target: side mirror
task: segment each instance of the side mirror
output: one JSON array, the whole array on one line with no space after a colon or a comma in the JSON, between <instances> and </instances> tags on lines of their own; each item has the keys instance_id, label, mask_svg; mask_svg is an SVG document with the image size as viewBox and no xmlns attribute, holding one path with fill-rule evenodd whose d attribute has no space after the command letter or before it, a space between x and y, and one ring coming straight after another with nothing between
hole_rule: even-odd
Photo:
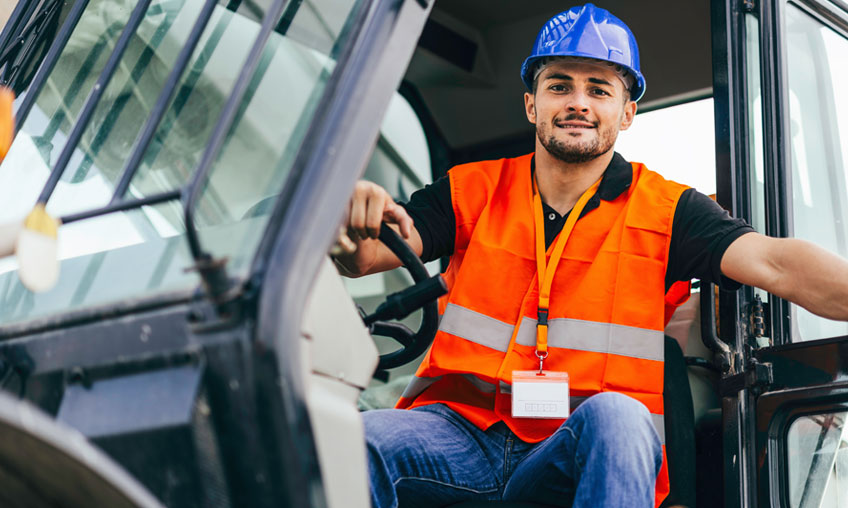
<instances>
[{"instance_id":1,"label":"side mirror","mask_svg":"<svg viewBox=\"0 0 848 508\"><path fill-rule=\"evenodd\" d=\"M19 266L18 275L25 287L34 292L42 292L51 289L58 279L59 268L57 239L59 222L51 217L47 213L43 204L37 204L25 219L0 224L0 257L17 255ZM7 88L0 87L0 162L4 159L12 144L14 137L14 116L13 111L14 93Z\"/></svg>"}]
</instances>

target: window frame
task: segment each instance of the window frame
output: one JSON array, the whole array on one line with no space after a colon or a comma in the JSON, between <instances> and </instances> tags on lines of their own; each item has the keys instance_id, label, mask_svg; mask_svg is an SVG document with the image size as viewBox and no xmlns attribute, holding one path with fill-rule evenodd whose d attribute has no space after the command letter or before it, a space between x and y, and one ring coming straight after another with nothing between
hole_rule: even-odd
<instances>
[{"instance_id":1,"label":"window frame","mask_svg":"<svg viewBox=\"0 0 848 508\"><path fill-rule=\"evenodd\" d=\"M806 416L848 411L848 382L839 382L813 388L805 388L784 390L763 395L758 400L758 440L765 441L766 447L759 449L765 452L765 461L759 466L759 506L768 506L784 508L790 508L789 477L789 457L788 434L792 424L800 418ZM762 481L766 476L773 481Z\"/></svg>"}]
</instances>

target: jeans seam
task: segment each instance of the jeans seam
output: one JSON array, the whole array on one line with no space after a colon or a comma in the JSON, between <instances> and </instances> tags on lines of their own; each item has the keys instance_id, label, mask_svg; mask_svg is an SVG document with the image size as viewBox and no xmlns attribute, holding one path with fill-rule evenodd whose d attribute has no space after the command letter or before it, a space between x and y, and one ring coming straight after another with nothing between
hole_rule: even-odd
<instances>
[{"instance_id":1,"label":"jeans seam","mask_svg":"<svg viewBox=\"0 0 848 508\"><path fill-rule=\"evenodd\" d=\"M571 428L567 427L563 427L562 430L568 432L571 437L574 441L574 451L575 463L579 469L581 475L585 468L585 462L581 456L578 444L579 440L575 433Z\"/></svg>"},{"instance_id":2,"label":"jeans seam","mask_svg":"<svg viewBox=\"0 0 848 508\"><path fill-rule=\"evenodd\" d=\"M477 494L486 494L496 492L500 488L496 486L487 490L478 490L449 483L439 481L431 478L411 477L400 477L393 482L393 486L397 486L400 481L407 480L413 480L433 483L444 486L466 491Z\"/></svg>"},{"instance_id":3,"label":"jeans seam","mask_svg":"<svg viewBox=\"0 0 848 508\"><path fill-rule=\"evenodd\" d=\"M508 481L510 473L510 469L509 467L510 461L512 438L507 438L505 442L504 451L504 458L503 481L505 485Z\"/></svg>"}]
</instances>

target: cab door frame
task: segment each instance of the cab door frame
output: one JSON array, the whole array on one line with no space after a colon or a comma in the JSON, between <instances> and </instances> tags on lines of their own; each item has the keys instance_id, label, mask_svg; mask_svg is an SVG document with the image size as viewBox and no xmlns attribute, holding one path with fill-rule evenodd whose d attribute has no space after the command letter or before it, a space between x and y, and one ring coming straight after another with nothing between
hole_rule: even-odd
<instances>
[{"instance_id":1,"label":"cab door frame","mask_svg":"<svg viewBox=\"0 0 848 508\"><path fill-rule=\"evenodd\" d=\"M750 118L748 94L747 43L746 17L754 11L753 1L711 0L711 24L713 64L713 96L714 100L717 202L734 216L751 222L752 217L748 169L752 157L748 137ZM722 423L724 504L728 507L754 507L753 487L755 475L752 457L753 451L745 437L753 434L753 424L749 409L754 399L747 388L722 397ZM712 327L702 328L703 341L725 345L723 349L714 349L724 367L723 379L742 374L746 360L747 331L740 318L754 297L750 286L735 292L720 291L719 306L716 313L711 298L702 298L702 321L719 319L718 337L714 337ZM702 284L701 293L713 294L713 284Z\"/></svg>"},{"instance_id":2,"label":"cab door frame","mask_svg":"<svg viewBox=\"0 0 848 508\"><path fill-rule=\"evenodd\" d=\"M762 233L776 237L793 237L792 190L792 155L785 25L786 4L791 2L827 25L848 27L848 4L840 0L712 0L714 92L716 115L717 201L734 215L753 223L757 215L754 203L764 204ZM848 369L848 361L841 361L843 353L848 359L848 336L792 344L792 315L789 302L768 294L765 335L758 341L750 321L756 300L753 288L745 287L736 292L721 292L719 311L721 340L729 346L728 368L722 378L722 419L725 505L729 507L781 506L787 490L783 479L786 472L785 436L794 417L812 412L833 411L848 407L848 384L841 378ZM763 190L759 191L751 180L758 150L762 152ZM754 123L761 123L762 145L752 135ZM755 93L760 95L759 108L753 101ZM808 368L799 375L798 366Z\"/></svg>"}]
</instances>

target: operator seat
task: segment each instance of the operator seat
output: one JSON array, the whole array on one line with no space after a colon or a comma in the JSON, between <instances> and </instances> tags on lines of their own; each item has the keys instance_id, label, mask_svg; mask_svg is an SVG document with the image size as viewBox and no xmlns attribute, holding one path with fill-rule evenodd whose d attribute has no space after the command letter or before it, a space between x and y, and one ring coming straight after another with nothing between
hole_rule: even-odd
<instances>
[{"instance_id":1,"label":"operator seat","mask_svg":"<svg viewBox=\"0 0 848 508\"><path fill-rule=\"evenodd\" d=\"M683 353L677 341L673 337L665 336L664 387L664 413L666 448L671 492L660 508L679 505L690 507L695 507L695 451L694 410L686 365ZM455 508L546 508L547 505L525 502L495 501L472 501L450 505Z\"/></svg>"}]
</instances>

